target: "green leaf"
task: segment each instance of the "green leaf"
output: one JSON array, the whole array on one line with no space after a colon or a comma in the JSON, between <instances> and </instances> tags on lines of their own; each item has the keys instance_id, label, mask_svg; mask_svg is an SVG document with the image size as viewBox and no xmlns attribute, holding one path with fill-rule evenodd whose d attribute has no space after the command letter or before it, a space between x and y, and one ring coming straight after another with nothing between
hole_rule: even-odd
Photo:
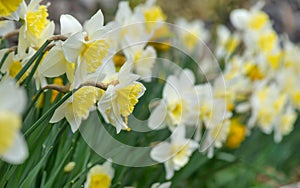
<instances>
[{"instance_id":1,"label":"green leaf","mask_svg":"<svg viewBox=\"0 0 300 188\"><path fill-rule=\"evenodd\" d=\"M50 152L53 148L51 148L53 147L49 148L45 155L43 156L39 162L30 172L23 182L17 187L35 187L36 179L36 178L42 167L48 156Z\"/></svg>"}]
</instances>

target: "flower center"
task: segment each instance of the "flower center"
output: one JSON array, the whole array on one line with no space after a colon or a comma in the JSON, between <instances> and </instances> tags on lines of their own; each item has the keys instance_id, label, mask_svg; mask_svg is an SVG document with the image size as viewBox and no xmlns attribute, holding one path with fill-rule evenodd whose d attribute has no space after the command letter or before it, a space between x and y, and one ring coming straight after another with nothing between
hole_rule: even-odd
<instances>
[{"instance_id":1,"label":"flower center","mask_svg":"<svg viewBox=\"0 0 300 188\"><path fill-rule=\"evenodd\" d=\"M277 36L275 32L274 31L270 31L268 32L263 34L259 37L258 44L261 51L265 52L269 52L274 48L277 38Z\"/></svg>"},{"instance_id":2,"label":"flower center","mask_svg":"<svg viewBox=\"0 0 300 188\"><path fill-rule=\"evenodd\" d=\"M48 14L47 7L43 5L41 6L40 6L38 10L32 12L28 12L26 18L27 24L27 28L29 32L33 34L36 38L40 38L42 33L47 25L48 25L49 21L48 19L47 21Z\"/></svg>"},{"instance_id":3,"label":"flower center","mask_svg":"<svg viewBox=\"0 0 300 188\"><path fill-rule=\"evenodd\" d=\"M179 124L179 122L180 122L183 110L183 100L178 100L178 101L171 103L168 107L168 111L169 111L174 124Z\"/></svg>"},{"instance_id":4,"label":"flower center","mask_svg":"<svg viewBox=\"0 0 300 188\"><path fill-rule=\"evenodd\" d=\"M117 91L117 103L118 103L120 108L119 111L122 116L126 118L127 117L133 112L134 108L138 101L138 99L140 95L143 90L143 85L139 83L137 83L125 87Z\"/></svg>"},{"instance_id":5,"label":"flower center","mask_svg":"<svg viewBox=\"0 0 300 188\"><path fill-rule=\"evenodd\" d=\"M249 27L254 30L258 30L262 28L267 24L269 19L268 15L263 12L259 12L255 14L252 18L249 23Z\"/></svg>"},{"instance_id":6,"label":"flower center","mask_svg":"<svg viewBox=\"0 0 300 188\"><path fill-rule=\"evenodd\" d=\"M71 103L70 104L74 110L75 117L79 117L81 119L85 119L87 118L89 114L89 110L94 107L95 104L97 99L101 96L99 96L100 94L99 89L92 86L87 86L80 88L74 95L73 102Z\"/></svg>"},{"instance_id":7,"label":"flower center","mask_svg":"<svg viewBox=\"0 0 300 188\"><path fill-rule=\"evenodd\" d=\"M96 175L92 175L91 180L91 182L89 188L109 188L111 184L111 180L109 176L106 174L94 174Z\"/></svg>"},{"instance_id":8,"label":"flower center","mask_svg":"<svg viewBox=\"0 0 300 188\"><path fill-rule=\"evenodd\" d=\"M106 41L102 40L95 40L97 41L87 43L86 42L85 47L81 54L87 65L87 69L88 73L92 73L95 72L98 67L102 64L102 60L107 54L108 53L109 45Z\"/></svg>"}]
</instances>

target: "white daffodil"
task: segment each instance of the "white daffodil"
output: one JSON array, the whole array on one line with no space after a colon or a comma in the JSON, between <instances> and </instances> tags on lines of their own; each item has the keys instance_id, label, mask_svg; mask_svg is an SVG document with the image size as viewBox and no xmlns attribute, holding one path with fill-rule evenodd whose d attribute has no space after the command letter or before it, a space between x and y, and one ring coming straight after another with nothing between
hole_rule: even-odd
<instances>
[{"instance_id":1,"label":"white daffodil","mask_svg":"<svg viewBox=\"0 0 300 188\"><path fill-rule=\"evenodd\" d=\"M195 149L196 150L198 147L198 143L192 140L185 137L185 127L182 125L177 127L174 131L171 136L171 142L162 142L154 147L151 151L150 154L151 158L156 161L160 163L164 163L164 164L166 171L166 179L169 179L173 177L174 173L174 171L178 171L179 170L188 163L189 159Z\"/></svg>"},{"instance_id":2,"label":"white daffodil","mask_svg":"<svg viewBox=\"0 0 300 188\"><path fill-rule=\"evenodd\" d=\"M300 88L299 83L300 81L300 77L297 72L296 74L294 69L286 68L288 69L283 69L276 75L276 79L279 84L281 85L283 92L284 93L288 94L291 102L295 109L300 109Z\"/></svg>"},{"instance_id":3,"label":"white daffodil","mask_svg":"<svg viewBox=\"0 0 300 188\"><path fill-rule=\"evenodd\" d=\"M241 73L240 69L234 71L234 67L227 66L224 71L223 75L216 78L214 82L213 89L214 98L224 100L227 104L227 111L233 111L236 103L245 99L248 94L252 92L252 87L251 83L247 77L241 74ZM234 72L237 71L239 72Z\"/></svg>"},{"instance_id":4,"label":"white daffodil","mask_svg":"<svg viewBox=\"0 0 300 188\"><path fill-rule=\"evenodd\" d=\"M15 20L18 21L20 16L21 7L23 2L23 0L16 0L12 1L6 0L2 0L0 3L0 17L3 17L11 20Z\"/></svg>"},{"instance_id":5,"label":"white daffodil","mask_svg":"<svg viewBox=\"0 0 300 188\"><path fill-rule=\"evenodd\" d=\"M195 88L196 92L198 96L201 100L199 102L197 106L197 108L199 112L199 123L203 123L206 128L208 128L215 125L221 122L225 119L230 118L231 114L228 110L227 103L225 103L225 99L219 98L215 98L214 94L214 90L213 90L211 85L209 84L206 84L202 85L197 85Z\"/></svg>"},{"instance_id":6,"label":"white daffodil","mask_svg":"<svg viewBox=\"0 0 300 188\"><path fill-rule=\"evenodd\" d=\"M6 74L4 77L4 79L9 78L15 78L16 76L25 65L35 52L35 50L31 48L29 48L28 52L22 56L19 54L15 54L12 52L8 55L1 68L1 72ZM27 77L29 69L20 79L19 81L22 82ZM1 50L0 54L0 58L2 58L2 57L7 50Z\"/></svg>"},{"instance_id":7,"label":"white daffodil","mask_svg":"<svg viewBox=\"0 0 300 188\"><path fill-rule=\"evenodd\" d=\"M28 5L28 7L25 3L24 8L21 17L24 21L24 23L21 27L19 36L18 53L25 53L28 47L37 48L41 47L44 42L52 36L54 32L55 26L54 22L47 19L48 15L47 5L40 5L41 0L32 0Z\"/></svg>"},{"instance_id":8,"label":"white daffodil","mask_svg":"<svg viewBox=\"0 0 300 188\"><path fill-rule=\"evenodd\" d=\"M178 76L174 75L169 76L164 87L163 92L163 97L160 101L158 105L153 111L150 116L149 120L148 125L151 129L159 129L168 126L168 128L172 130L177 126L182 124L187 125L195 125L198 120L198 113L196 109L198 103L199 103L194 87L195 79L193 73L188 69L184 69Z\"/></svg>"},{"instance_id":9,"label":"white daffodil","mask_svg":"<svg viewBox=\"0 0 300 188\"><path fill-rule=\"evenodd\" d=\"M122 50L123 50L124 44L128 46L128 45L131 46L132 44L139 43L139 45L142 41L144 43L146 42L150 39L151 35L147 32L144 24L145 20L142 13L136 12L132 12L132 11L129 5L129 2L121 1L118 6L118 8L115 19L111 24L114 25L114 30L111 34L110 32L111 37L115 37L111 39L113 43L117 43L114 45L117 51Z\"/></svg>"},{"instance_id":10,"label":"white daffodil","mask_svg":"<svg viewBox=\"0 0 300 188\"><path fill-rule=\"evenodd\" d=\"M100 9L96 14L92 16L90 20L86 21L83 27L80 24L73 16L69 15L62 15L60 19L61 25L61 34L65 35L70 36L62 45L62 49L65 55L65 59L69 62L76 64L75 69L75 83L76 81L75 87L77 87L82 83L82 79L88 75L94 73L102 65L103 59L107 56L110 49L110 45L106 40L104 36L105 32L104 23L104 17Z\"/></svg>"},{"instance_id":11,"label":"white daffodil","mask_svg":"<svg viewBox=\"0 0 300 188\"><path fill-rule=\"evenodd\" d=\"M216 51L216 55L218 58L222 58L224 57L226 58L232 54L236 49L240 43L240 37L235 33L232 34L227 27L223 25L219 25L217 28L217 42Z\"/></svg>"},{"instance_id":12,"label":"white daffodil","mask_svg":"<svg viewBox=\"0 0 300 188\"><path fill-rule=\"evenodd\" d=\"M84 120L88 118L89 114L89 112L96 109L95 105L98 100L100 97L102 92L99 88L92 86L84 86L79 89L66 101L60 106L56 109L51 119L50 118L50 123L54 123L58 122L64 118L66 118L69 123L71 127L72 132L76 132L79 128L82 120Z\"/></svg>"},{"instance_id":13,"label":"white daffodil","mask_svg":"<svg viewBox=\"0 0 300 188\"><path fill-rule=\"evenodd\" d=\"M289 68L293 70L295 73L299 75L300 73L300 66L299 59L297 54L299 54L300 53L300 49L297 45L293 44L290 40L286 39L283 42L284 50L283 63L285 68Z\"/></svg>"},{"instance_id":14,"label":"white daffodil","mask_svg":"<svg viewBox=\"0 0 300 188\"><path fill-rule=\"evenodd\" d=\"M155 183L151 185L151 188L170 188L171 186L171 182L166 182L164 183Z\"/></svg>"},{"instance_id":15,"label":"white daffodil","mask_svg":"<svg viewBox=\"0 0 300 188\"><path fill-rule=\"evenodd\" d=\"M285 112L279 116L279 120L276 124L274 128L274 138L275 142L279 142L281 141L283 136L286 135L288 135L293 129L295 122L297 118L297 114L295 110L293 109L291 105L289 105L285 110Z\"/></svg>"},{"instance_id":16,"label":"white daffodil","mask_svg":"<svg viewBox=\"0 0 300 188\"><path fill-rule=\"evenodd\" d=\"M226 100L226 96L225 98L216 98L215 91L210 84L206 84L202 85L198 85L195 87L198 97L202 100L198 103L199 119L200 124L196 133L195 139L198 140L202 139L200 146L200 152L208 152L208 157L212 157L214 152L214 148L220 148L226 140L229 130L229 119L232 114L228 109L228 105ZM221 93L226 92L226 88L220 84L221 89L220 91ZM204 127L205 132L202 137L202 131Z\"/></svg>"},{"instance_id":17,"label":"white daffodil","mask_svg":"<svg viewBox=\"0 0 300 188\"><path fill-rule=\"evenodd\" d=\"M208 41L210 36L209 35L208 31L206 30L203 22L199 20L197 20L190 22L182 18L178 19L175 23L178 28L176 28L176 33L178 33L179 39L182 42L183 46L189 53L195 51L195 49L200 49L196 51L199 53L202 49L203 48L198 48L196 47L201 47L205 44L204 43Z\"/></svg>"},{"instance_id":18,"label":"white daffodil","mask_svg":"<svg viewBox=\"0 0 300 188\"><path fill-rule=\"evenodd\" d=\"M163 12L161 8L159 6L155 5L156 1L157 0L148 0L143 4L141 4L135 7L134 12L135 13L139 15L142 14L144 17L146 29L147 29L148 33L155 32L153 31L157 30L163 26L163 22L166 20L166 16Z\"/></svg>"},{"instance_id":19,"label":"white daffodil","mask_svg":"<svg viewBox=\"0 0 300 188\"><path fill-rule=\"evenodd\" d=\"M21 132L22 120L21 114L25 107L26 103L26 97L25 92L22 88L18 88L15 81L8 79L0 82L0 158L5 161L14 164L21 164L26 159L28 155L28 151L27 147L26 142Z\"/></svg>"},{"instance_id":20,"label":"white daffodil","mask_svg":"<svg viewBox=\"0 0 300 188\"><path fill-rule=\"evenodd\" d=\"M111 183L114 176L115 171L111 164L111 162L107 161L102 165L96 165L91 168L88 173L86 183L84 184L84 188L107 188L111 187Z\"/></svg>"},{"instance_id":21,"label":"white daffodil","mask_svg":"<svg viewBox=\"0 0 300 188\"><path fill-rule=\"evenodd\" d=\"M206 127L205 132L203 136L203 140L200 144L200 151L203 152L207 152L208 158L212 158L214 154L214 148L218 148L222 147L224 143L225 143L230 129L230 125L229 116L226 117L226 114L222 114L224 113L222 112L219 114L221 118L213 118L219 120L214 120L209 123ZM214 114L218 114L217 112L213 112Z\"/></svg>"},{"instance_id":22,"label":"white daffodil","mask_svg":"<svg viewBox=\"0 0 300 188\"><path fill-rule=\"evenodd\" d=\"M104 118L106 122L111 124L116 127L117 133L119 133L122 129L129 130L128 123L128 116L134 111L134 107L137 103L139 98L143 95L146 89L142 83L136 81L139 77L139 76L131 73L132 65L132 61L128 60L121 68L117 74L112 72L116 69L112 66L108 72L104 72L108 75L102 82L108 84L113 82L114 83L109 85L101 98L98 103L98 109Z\"/></svg>"},{"instance_id":23,"label":"white daffodil","mask_svg":"<svg viewBox=\"0 0 300 188\"><path fill-rule=\"evenodd\" d=\"M266 134L270 134L279 120L286 107L288 101L287 94L281 92L279 87L275 84L273 83L269 85L268 86L267 81L265 81L256 86L256 88L252 96L251 95L250 103L251 101L252 114L249 120L248 124L250 128L256 125Z\"/></svg>"},{"instance_id":24,"label":"white daffodil","mask_svg":"<svg viewBox=\"0 0 300 188\"><path fill-rule=\"evenodd\" d=\"M147 46L145 49L145 44L141 44L143 45L138 45L127 47L129 48L124 48L123 50L126 58L132 58L133 60L133 72L141 76L141 79L148 82L151 81L152 74L152 70L156 61L156 57L157 57L155 49L151 46Z\"/></svg>"},{"instance_id":25,"label":"white daffodil","mask_svg":"<svg viewBox=\"0 0 300 188\"><path fill-rule=\"evenodd\" d=\"M236 9L231 12L230 17L231 22L235 28L242 30L246 30L259 31L271 26L271 23L268 15L260 9L263 7L263 3L260 2L256 4L249 10L243 9Z\"/></svg>"},{"instance_id":26,"label":"white daffodil","mask_svg":"<svg viewBox=\"0 0 300 188\"><path fill-rule=\"evenodd\" d=\"M51 78L59 76L65 73L69 81L69 83L73 84L74 82L75 67L75 63L68 62L65 57L62 50L61 45L62 44L57 44L59 45L54 46L46 55L39 66L37 72L35 80L41 80L40 83L42 84L36 84L36 86L42 85L40 86L43 87L47 84L45 77Z\"/></svg>"}]
</instances>

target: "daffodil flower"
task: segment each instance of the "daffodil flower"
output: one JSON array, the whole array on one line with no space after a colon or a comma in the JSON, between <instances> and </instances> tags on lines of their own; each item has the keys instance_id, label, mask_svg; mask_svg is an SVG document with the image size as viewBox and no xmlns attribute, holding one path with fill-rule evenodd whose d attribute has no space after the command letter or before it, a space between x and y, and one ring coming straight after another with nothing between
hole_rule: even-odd
<instances>
[{"instance_id":1,"label":"daffodil flower","mask_svg":"<svg viewBox=\"0 0 300 188\"><path fill-rule=\"evenodd\" d=\"M37 48L41 47L43 43L53 35L55 27L55 25L53 21L48 20L48 13L47 6L45 5L40 5L41 0L32 0L28 5L28 6L25 4L23 9L22 10L21 18L24 20L24 24L22 25L20 29L19 40L18 49L18 53L25 53L28 47Z\"/></svg>"},{"instance_id":2,"label":"daffodil flower","mask_svg":"<svg viewBox=\"0 0 300 188\"><path fill-rule=\"evenodd\" d=\"M189 22L182 18L177 20L176 21L175 23L178 28L177 30L176 28L176 33L178 33L178 36L180 41L183 45L184 49L186 49L188 53L194 52L197 48L197 53L203 49L196 47L201 47L202 43L207 42L209 38L210 37L208 32L205 28L204 23L201 21L195 21Z\"/></svg>"},{"instance_id":3,"label":"daffodil flower","mask_svg":"<svg viewBox=\"0 0 300 188\"><path fill-rule=\"evenodd\" d=\"M179 170L188 163L189 159L195 149L196 150L198 147L198 143L192 140L185 137L185 127L181 125L177 127L174 131L171 136L171 142L162 142L157 145L151 150L150 155L152 159L160 163L164 163L164 164L166 171L166 179L169 179L173 177L174 173L174 171L178 171Z\"/></svg>"},{"instance_id":4,"label":"daffodil flower","mask_svg":"<svg viewBox=\"0 0 300 188\"><path fill-rule=\"evenodd\" d=\"M223 118L223 120L212 121L206 128L203 138L202 137L203 141L200 144L200 152L207 152L207 154L208 158L212 158L214 154L214 149L217 148L221 148L226 141L230 130L230 124L229 117L224 117L224 113L219 119Z\"/></svg>"},{"instance_id":5,"label":"daffodil flower","mask_svg":"<svg viewBox=\"0 0 300 188\"><path fill-rule=\"evenodd\" d=\"M281 88L276 84L272 82L269 86L267 81L264 81L256 86L254 93L251 97L250 102L252 110L252 114L247 125L251 128L255 126L255 125L259 127L265 134L269 134L274 130L274 140L277 142L281 142L282 136L287 134L293 129L293 125L296 119L296 115L294 110L289 102L287 93L281 93Z\"/></svg>"},{"instance_id":6,"label":"daffodil flower","mask_svg":"<svg viewBox=\"0 0 300 188\"><path fill-rule=\"evenodd\" d=\"M92 86L84 86L80 88L71 96L71 97L60 106L56 109L51 119L50 118L50 123L54 123L58 122L64 118L68 121L71 127L72 132L76 132L79 128L82 120L84 120L88 118L89 114L89 112L96 109L95 105L97 101L100 97L102 92L99 88Z\"/></svg>"},{"instance_id":7,"label":"daffodil flower","mask_svg":"<svg viewBox=\"0 0 300 188\"><path fill-rule=\"evenodd\" d=\"M123 50L124 44L127 45L131 45L135 43L143 42L147 42L150 38L151 36L146 30L144 23L144 19L143 14L139 13L136 13L132 11L129 5L129 2L121 1L118 6L118 9L116 13L116 16L113 22L109 23L114 26L114 32L111 33L113 38L112 41L114 43L115 49L119 50Z\"/></svg>"},{"instance_id":8,"label":"daffodil flower","mask_svg":"<svg viewBox=\"0 0 300 188\"><path fill-rule=\"evenodd\" d=\"M230 19L232 23L237 29L243 30L247 30L259 31L271 26L270 20L268 15L264 12L261 10L264 4L261 2L259 2L249 10L243 9L236 9L232 11L230 15Z\"/></svg>"},{"instance_id":9,"label":"daffodil flower","mask_svg":"<svg viewBox=\"0 0 300 188\"><path fill-rule=\"evenodd\" d=\"M38 68L37 73L36 79L37 79L41 80L41 84L37 84L37 86L41 85L41 87L44 87L47 83L45 77L51 78L59 76L65 73L68 79L69 83L73 84L75 79L74 77L75 71L75 63L68 62L65 57L61 47L61 42L60 42L50 50L42 61Z\"/></svg>"},{"instance_id":10,"label":"daffodil flower","mask_svg":"<svg viewBox=\"0 0 300 188\"><path fill-rule=\"evenodd\" d=\"M160 101L158 105L153 111L150 116L149 120L148 125L151 129L160 129L166 126L172 130L177 126L182 124L187 125L195 125L197 121L198 113L195 109L199 101L196 94L196 90L194 90L194 85L195 79L193 73L189 70L185 68L178 76L174 75L169 76L166 81L163 91L163 97Z\"/></svg>"},{"instance_id":11,"label":"daffodil flower","mask_svg":"<svg viewBox=\"0 0 300 188\"><path fill-rule=\"evenodd\" d=\"M16 76L25 65L35 52L35 50L31 48L29 48L28 52L22 55L22 56L19 54L9 53L9 54L4 62L2 68L1 66L1 71L2 73L6 73L3 78L4 79L11 78L15 78ZM29 69L20 79L19 82L22 82L27 77ZM1 50L0 54L0 58L2 58L2 57L7 50Z\"/></svg>"},{"instance_id":12,"label":"daffodil flower","mask_svg":"<svg viewBox=\"0 0 300 188\"><path fill-rule=\"evenodd\" d=\"M126 57L128 58L132 58L133 60L133 71L137 74L141 76L141 79L148 82L151 81L152 74L152 70L156 61L156 56L157 58L156 52L154 48L150 46L147 46L144 50L145 45L146 44L142 45L137 45L128 47L123 50Z\"/></svg>"},{"instance_id":13,"label":"daffodil flower","mask_svg":"<svg viewBox=\"0 0 300 188\"><path fill-rule=\"evenodd\" d=\"M85 188L107 188L111 187L111 183L114 176L115 171L112 166L111 163L112 162L107 161L102 165L96 165L91 168L87 176L87 180L85 184L84 185Z\"/></svg>"},{"instance_id":14,"label":"daffodil flower","mask_svg":"<svg viewBox=\"0 0 300 188\"><path fill-rule=\"evenodd\" d=\"M65 58L68 62L75 63L75 80L78 84L77 83L75 87L79 86L82 81L81 79L85 77L86 75L94 73L103 63L103 59L107 56L110 49L110 45L105 38L105 28L103 27L104 21L103 15L100 9L90 20L86 21L83 28L80 24L73 16L69 15L62 15L60 20L61 22L61 34L71 36L62 44L62 48Z\"/></svg>"},{"instance_id":15,"label":"daffodil flower","mask_svg":"<svg viewBox=\"0 0 300 188\"><path fill-rule=\"evenodd\" d=\"M21 164L26 159L28 155L28 151L27 147L26 142L21 132L22 120L21 114L25 107L26 101L25 91L22 89L17 87L16 82L10 79L6 79L0 83L0 158L5 161L14 164Z\"/></svg>"},{"instance_id":16,"label":"daffodil flower","mask_svg":"<svg viewBox=\"0 0 300 188\"><path fill-rule=\"evenodd\" d=\"M240 43L240 37L237 33L233 33L233 35L231 32L227 27L223 25L219 25L217 28L217 37L216 56L220 58L226 57L224 58L226 58L232 55L232 54L236 49Z\"/></svg>"},{"instance_id":17,"label":"daffodil flower","mask_svg":"<svg viewBox=\"0 0 300 188\"><path fill-rule=\"evenodd\" d=\"M128 123L128 116L134 111L134 106L138 103L138 99L143 95L146 89L142 83L136 81L139 77L139 76L131 73L132 67L132 61L128 60L121 68L119 72L114 74L112 73L106 75L108 75L103 81L104 83L108 83L112 81L116 83L109 85L101 98L98 103L98 109L104 118L106 122L111 124L116 127L117 133L119 133L122 129L129 130ZM111 71L114 72L114 67L112 67Z\"/></svg>"},{"instance_id":18,"label":"daffodil flower","mask_svg":"<svg viewBox=\"0 0 300 188\"><path fill-rule=\"evenodd\" d=\"M163 26L163 22L166 20L166 16L163 12L161 8L159 6L155 5L156 1L157 0L148 0L143 4L139 5L135 7L134 12L137 14L142 14L144 17L145 23L148 33L150 33L158 29Z\"/></svg>"}]
</instances>

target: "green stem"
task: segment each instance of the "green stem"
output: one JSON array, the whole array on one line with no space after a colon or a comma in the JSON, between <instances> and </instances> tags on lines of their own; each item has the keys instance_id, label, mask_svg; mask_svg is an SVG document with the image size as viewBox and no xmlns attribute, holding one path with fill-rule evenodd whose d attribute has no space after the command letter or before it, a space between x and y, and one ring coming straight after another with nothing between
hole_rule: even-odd
<instances>
[{"instance_id":1,"label":"green stem","mask_svg":"<svg viewBox=\"0 0 300 188\"><path fill-rule=\"evenodd\" d=\"M1 60L0 65L0 70L3 65L8 56L11 51L9 51L5 53Z\"/></svg>"},{"instance_id":2,"label":"green stem","mask_svg":"<svg viewBox=\"0 0 300 188\"><path fill-rule=\"evenodd\" d=\"M23 83L20 84L23 85L26 87L31 80L40 63L40 62L42 59L44 55L44 52L42 52L39 56L37 60L36 60L34 65L29 75Z\"/></svg>"},{"instance_id":3,"label":"green stem","mask_svg":"<svg viewBox=\"0 0 300 188\"><path fill-rule=\"evenodd\" d=\"M25 120L29 113L31 109L36 103L38 100L40 96L43 92L43 91L44 90L40 89L33 100L32 101L29 106L26 110L23 116L23 122Z\"/></svg>"},{"instance_id":4,"label":"green stem","mask_svg":"<svg viewBox=\"0 0 300 188\"><path fill-rule=\"evenodd\" d=\"M38 57L38 55L39 57L41 53L42 54L47 47L52 41L53 40L46 40L46 41L39 49L30 59L26 64L16 76L15 78L17 81L20 80L20 79L30 67Z\"/></svg>"},{"instance_id":5,"label":"green stem","mask_svg":"<svg viewBox=\"0 0 300 188\"><path fill-rule=\"evenodd\" d=\"M26 131L24 134L25 137L28 137L36 128L38 126L48 117L51 116L54 111L74 93L72 92L76 92L76 90L74 90L68 93L61 99L56 103L44 114L27 130Z\"/></svg>"}]
</instances>

